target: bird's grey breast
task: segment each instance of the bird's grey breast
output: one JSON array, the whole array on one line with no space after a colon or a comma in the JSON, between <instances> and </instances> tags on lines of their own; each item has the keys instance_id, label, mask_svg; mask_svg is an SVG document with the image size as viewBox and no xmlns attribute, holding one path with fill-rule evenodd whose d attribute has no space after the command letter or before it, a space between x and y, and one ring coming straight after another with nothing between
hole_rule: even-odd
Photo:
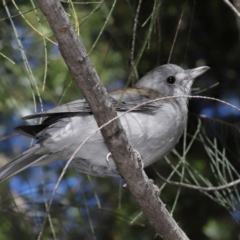
<instances>
[{"instance_id":1,"label":"bird's grey breast","mask_svg":"<svg viewBox=\"0 0 240 240\"><path fill-rule=\"evenodd\" d=\"M138 150L142 156L145 167L160 159L168 153L175 146L182 134L186 124L187 116L187 106L181 106L174 100L172 101L167 101L156 111L154 115L149 115L142 113L131 113L127 115L121 120L126 131L129 139L134 148Z\"/></svg>"}]
</instances>

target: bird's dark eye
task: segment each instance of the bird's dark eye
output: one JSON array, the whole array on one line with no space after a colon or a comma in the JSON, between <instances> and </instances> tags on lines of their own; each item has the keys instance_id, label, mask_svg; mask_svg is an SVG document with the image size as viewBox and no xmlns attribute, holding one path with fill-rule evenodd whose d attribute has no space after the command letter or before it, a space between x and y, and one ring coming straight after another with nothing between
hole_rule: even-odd
<instances>
[{"instance_id":1,"label":"bird's dark eye","mask_svg":"<svg viewBox=\"0 0 240 240\"><path fill-rule=\"evenodd\" d=\"M176 79L175 78L174 76L169 76L167 79L167 83L172 84L174 84Z\"/></svg>"}]
</instances>

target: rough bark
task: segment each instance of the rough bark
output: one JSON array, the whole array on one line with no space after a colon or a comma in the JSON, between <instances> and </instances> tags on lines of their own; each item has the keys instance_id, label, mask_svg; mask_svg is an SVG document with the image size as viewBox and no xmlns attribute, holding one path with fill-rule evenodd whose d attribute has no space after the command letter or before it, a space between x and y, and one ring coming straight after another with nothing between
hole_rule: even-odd
<instances>
[{"instance_id":1,"label":"rough bark","mask_svg":"<svg viewBox=\"0 0 240 240\"><path fill-rule=\"evenodd\" d=\"M99 126L117 116L114 108L110 102L105 88L101 83L97 74L88 56L84 46L81 40L77 35L72 26L68 17L59 0L38 0L40 8L46 17L58 43L61 53L74 79L81 90L89 105ZM129 143L125 132L119 119L111 123L102 129L102 134L122 176L126 181L129 189L133 195L151 224L153 225L157 233L164 239L173 240L184 239L188 239L184 232L181 230L158 196L158 193L152 182L147 177L144 171L139 171L138 155Z\"/></svg>"}]
</instances>

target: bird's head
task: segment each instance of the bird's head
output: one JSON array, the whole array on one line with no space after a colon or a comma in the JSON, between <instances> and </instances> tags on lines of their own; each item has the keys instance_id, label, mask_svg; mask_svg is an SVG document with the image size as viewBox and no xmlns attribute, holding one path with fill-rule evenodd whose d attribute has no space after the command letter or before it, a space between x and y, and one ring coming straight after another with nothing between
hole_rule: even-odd
<instances>
[{"instance_id":1,"label":"bird's head","mask_svg":"<svg viewBox=\"0 0 240 240\"><path fill-rule=\"evenodd\" d=\"M165 96L174 96L189 95L191 91L191 87L194 79L201 75L209 69L209 67L205 66L192 69L186 70L176 65L172 64L167 64L155 68L142 77L135 85L138 88L146 88L154 90L159 92Z\"/></svg>"}]
</instances>

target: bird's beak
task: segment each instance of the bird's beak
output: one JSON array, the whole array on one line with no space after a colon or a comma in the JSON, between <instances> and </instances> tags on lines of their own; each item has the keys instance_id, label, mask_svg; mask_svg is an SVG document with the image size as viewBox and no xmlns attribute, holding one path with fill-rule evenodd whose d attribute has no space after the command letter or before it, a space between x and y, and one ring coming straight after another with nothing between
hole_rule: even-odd
<instances>
[{"instance_id":1,"label":"bird's beak","mask_svg":"<svg viewBox=\"0 0 240 240\"><path fill-rule=\"evenodd\" d=\"M192 79L194 79L199 76L206 72L206 71L210 69L211 68L207 66L204 66L200 67L192 69L186 70L186 72L190 75Z\"/></svg>"}]
</instances>

